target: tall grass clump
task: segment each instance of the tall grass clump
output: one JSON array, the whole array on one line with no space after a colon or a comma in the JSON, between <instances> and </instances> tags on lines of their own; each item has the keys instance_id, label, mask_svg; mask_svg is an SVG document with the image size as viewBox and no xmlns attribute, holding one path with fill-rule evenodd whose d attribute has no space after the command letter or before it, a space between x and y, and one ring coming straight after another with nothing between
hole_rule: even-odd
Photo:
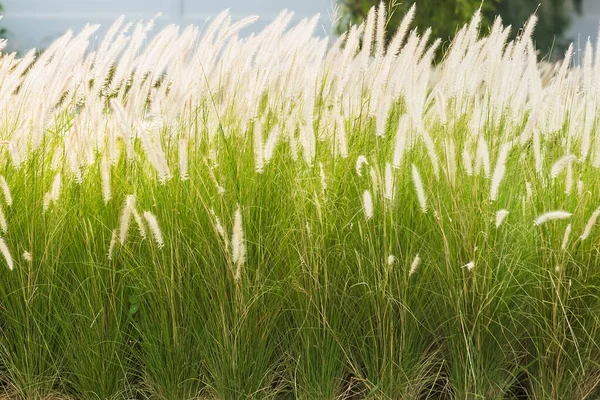
<instances>
[{"instance_id":1,"label":"tall grass clump","mask_svg":"<svg viewBox=\"0 0 600 400\"><path fill-rule=\"evenodd\" d=\"M0 54L0 335L0 397L20 399L475 399L591 399L600 397L600 137L597 118L600 98L600 51L587 42L581 65L572 65L573 47L557 65L540 64L531 37L537 19L534 15L513 42L499 18L488 32L479 32L480 13L458 33L439 63L434 63L441 41L411 28L412 10L388 44L384 43L385 9L372 8L365 23L334 39L316 37L317 17L291 25L292 13L283 11L267 28L243 39L238 35L254 18L234 22L226 11L205 28L170 26L152 35L153 20L131 24L120 17L97 46L89 45L98 26L87 25L80 33L67 32L40 55Z\"/></svg>"}]
</instances>

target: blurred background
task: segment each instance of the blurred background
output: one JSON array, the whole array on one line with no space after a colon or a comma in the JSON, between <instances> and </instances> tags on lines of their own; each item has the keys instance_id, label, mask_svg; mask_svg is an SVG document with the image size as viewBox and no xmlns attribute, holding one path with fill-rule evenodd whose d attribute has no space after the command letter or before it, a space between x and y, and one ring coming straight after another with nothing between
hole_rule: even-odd
<instances>
[{"instance_id":1,"label":"blurred background","mask_svg":"<svg viewBox=\"0 0 600 400\"><path fill-rule=\"evenodd\" d=\"M371 6L378 4L380 0L224 0L220 1L204 0L0 0L4 17L0 22L0 37L9 38L9 51L23 51L32 48L43 49L68 29L79 30L88 22L101 24L106 28L120 15L124 14L130 19L151 18L160 12L161 16L157 21L158 27L173 23L182 25L193 24L201 26L223 9L230 8L233 17L237 19L252 15L259 15L261 19L245 32L257 31L273 20L278 13L285 8L295 11L295 21L320 13L322 18L316 34L327 35L342 32L350 24L362 22ZM481 6L484 14L483 31L492 23L495 15L501 15L505 25L511 24L515 35L531 13L536 12L540 19L535 35L536 44L540 52L540 59L558 59L571 41L575 42L575 49L583 49L588 37L596 41L600 16L600 0L483 0L418 0L415 25L421 27L433 26L433 36L443 38L447 44L457 28L469 20L475 10ZM388 22L390 31L394 30L402 16L416 0L384 0L390 10L394 11ZM96 37L102 37L101 30Z\"/></svg>"}]
</instances>

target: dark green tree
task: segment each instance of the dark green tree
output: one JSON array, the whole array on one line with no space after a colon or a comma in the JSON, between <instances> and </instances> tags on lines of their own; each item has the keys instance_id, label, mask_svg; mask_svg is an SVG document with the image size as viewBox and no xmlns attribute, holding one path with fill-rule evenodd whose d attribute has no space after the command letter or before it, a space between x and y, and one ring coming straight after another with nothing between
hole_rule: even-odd
<instances>
[{"instance_id":1,"label":"dark green tree","mask_svg":"<svg viewBox=\"0 0 600 400\"><path fill-rule=\"evenodd\" d=\"M7 33L7 30L5 28L1 27L0 28L0 38L5 38ZM4 10L2 4L0 4L0 15L2 15Z\"/></svg>"},{"instance_id":2,"label":"dark green tree","mask_svg":"<svg viewBox=\"0 0 600 400\"><path fill-rule=\"evenodd\" d=\"M469 21L478 8L482 6L482 11L486 12L495 10L492 3L499 0L489 0L483 3L479 0L430 0L426 1L404 0L384 0L388 14L387 30L388 38L394 33L403 17L416 1L417 7L413 25L423 29L431 27L433 37L440 38L445 41L449 41L460 27ZM336 27L338 33L346 31L350 25L358 24L364 21L370 8L379 5L380 0L338 0L340 11L340 19ZM485 29L493 20L488 18L488 14L485 12L482 24Z\"/></svg>"},{"instance_id":3,"label":"dark green tree","mask_svg":"<svg viewBox=\"0 0 600 400\"><path fill-rule=\"evenodd\" d=\"M416 1L417 5L413 26L423 29L431 27L433 36L440 38L447 44L453 37L457 30L470 20L476 10L481 7L482 11L482 31L485 32L497 15L501 16L505 26L512 25L513 38L523 26L531 14L536 13L539 19L534 35L534 39L543 56L548 55L552 48L552 54L560 56L571 38L564 37L574 14L581 11L582 0L422 0L383 0L389 13L387 29L388 37L396 30L403 16ZM364 21L370 8L379 4L380 0L337 0L340 7L340 18L336 26L337 32L343 32L352 24L357 24Z\"/></svg>"},{"instance_id":4,"label":"dark green tree","mask_svg":"<svg viewBox=\"0 0 600 400\"><path fill-rule=\"evenodd\" d=\"M487 18L493 18L495 14L501 16L505 26L511 25L513 38L531 15L535 13L539 17L533 36L536 46L540 51L541 57L555 59L562 56L572 39L565 36L575 14L582 12L582 0L499 0L495 5L495 10L486 10Z\"/></svg>"}]
</instances>

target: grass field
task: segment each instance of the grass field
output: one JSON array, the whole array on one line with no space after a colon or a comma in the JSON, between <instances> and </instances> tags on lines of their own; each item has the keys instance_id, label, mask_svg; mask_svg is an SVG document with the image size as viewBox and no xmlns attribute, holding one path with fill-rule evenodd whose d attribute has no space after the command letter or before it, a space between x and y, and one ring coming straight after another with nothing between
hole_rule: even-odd
<instances>
[{"instance_id":1,"label":"grass field","mask_svg":"<svg viewBox=\"0 0 600 400\"><path fill-rule=\"evenodd\" d=\"M412 29L410 12L388 46L384 45L385 10L372 9L365 24L336 39L315 37L316 18L289 27L291 13L283 13L265 30L242 40L237 33L253 19L233 23L226 11L203 29L170 27L150 36L153 21L128 25L120 18L96 47L89 45L96 26L63 36L39 56L0 54L0 383L8 399L566 399L600 398L600 207L600 137L597 118L600 95L600 53L588 44L577 67L572 62L572 47L558 65L539 64L531 38L535 16L513 43L499 20L489 32L479 32L479 14L457 34L440 63L432 64L440 41Z\"/></svg>"}]
</instances>

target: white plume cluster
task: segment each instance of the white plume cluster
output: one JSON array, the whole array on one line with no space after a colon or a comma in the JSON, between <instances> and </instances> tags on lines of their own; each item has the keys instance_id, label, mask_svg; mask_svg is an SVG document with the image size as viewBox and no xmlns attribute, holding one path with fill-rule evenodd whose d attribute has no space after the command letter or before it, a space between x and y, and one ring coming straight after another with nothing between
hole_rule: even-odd
<instances>
[{"instance_id":1,"label":"white plume cluster","mask_svg":"<svg viewBox=\"0 0 600 400\"><path fill-rule=\"evenodd\" d=\"M315 35L319 17L305 19L292 26L293 13L284 10L266 29L243 39L238 33L257 19L253 17L234 22L227 11L219 14L207 28L169 26L152 35L154 20L129 24L120 17L96 46L97 25L86 25L78 35L68 31L38 56L33 50L21 56L0 53L0 126L12 128L0 131L1 150L11 168L20 168L41 151L47 164L43 210L58 202L63 189L95 179L102 184L91 185L110 207L121 165L159 186L170 181L177 170L181 181L192 181L207 171L221 199L225 194L225 180L216 169L226 156L239 175L242 163L229 146L246 146L254 163L250 172L268 176L277 159L320 177L322 198L335 188L339 163L354 169L360 178L368 166L374 194L382 193L387 204L394 204L407 191L406 178L411 178L421 212L435 206L437 186L463 187L466 178L476 191L483 184L492 202L502 199L507 186L527 184L523 210L532 205L538 193L549 187L545 163L563 154L550 168L550 183L565 171L565 194L569 196L576 180L578 200L584 198L582 176L600 167L600 141L597 112L600 107L600 53L587 43L582 66L572 67L573 47L553 70L538 61L531 35L537 19L532 16L518 38L509 42L509 31L498 19L485 37L478 34L481 17L478 13L457 34L441 63L433 63L441 40L432 39L430 29L422 35L410 27L416 8L411 8L386 46L384 6L371 9L365 23L336 39ZM160 248L164 243L155 215L136 211L135 196L128 196L121 214L117 240L124 245L132 216L144 238L146 223ZM231 242L235 260L243 260L239 213ZM538 216L535 225L569 217L571 213L556 211ZM0 176L0 188L7 206L17 204L4 176ZM374 216L371 190L362 195L363 213L368 220ZM588 238L598 215L593 214L581 238ZM9 220L0 213L0 229L6 233ZM501 210L496 217L497 228L508 214ZM208 168L197 168L201 159ZM518 162L532 165L521 169Z\"/></svg>"}]
</instances>

